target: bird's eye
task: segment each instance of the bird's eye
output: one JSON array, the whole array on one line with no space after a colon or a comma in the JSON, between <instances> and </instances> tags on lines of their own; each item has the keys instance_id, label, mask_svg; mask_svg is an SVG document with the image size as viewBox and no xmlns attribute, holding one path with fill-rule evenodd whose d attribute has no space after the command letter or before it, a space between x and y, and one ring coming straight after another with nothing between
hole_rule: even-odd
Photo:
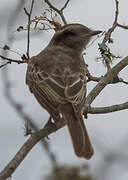
<instances>
[{"instance_id":1,"label":"bird's eye","mask_svg":"<svg viewBox=\"0 0 128 180\"><path fill-rule=\"evenodd\" d=\"M63 32L63 34L69 36L67 35L71 36L74 36L76 34L72 31L66 30Z\"/></svg>"}]
</instances>

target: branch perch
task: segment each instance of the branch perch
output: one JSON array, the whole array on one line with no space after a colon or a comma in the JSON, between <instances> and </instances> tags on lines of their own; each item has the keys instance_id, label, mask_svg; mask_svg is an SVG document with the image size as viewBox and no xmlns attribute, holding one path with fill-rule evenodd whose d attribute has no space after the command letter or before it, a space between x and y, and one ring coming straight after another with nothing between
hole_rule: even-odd
<instances>
[{"instance_id":1,"label":"branch perch","mask_svg":"<svg viewBox=\"0 0 128 180\"><path fill-rule=\"evenodd\" d=\"M10 177L15 170L20 164L23 160L27 154L28 154L35 144L36 144L42 139L45 137L46 137L50 134L54 132L58 129L62 128L65 124L64 120L62 119L56 123L56 128L53 128L53 126L48 128L49 127L45 127L38 131L32 134L30 138L28 139L17 153L15 156L3 170L0 174L0 180L6 180L6 178Z\"/></svg>"},{"instance_id":2,"label":"branch perch","mask_svg":"<svg viewBox=\"0 0 128 180\"><path fill-rule=\"evenodd\" d=\"M128 65L128 56L126 57L122 60L109 71L106 73L106 74L93 89L89 94L86 99L85 104L85 106L89 106L99 94L103 89L109 82L113 81L113 78L124 68ZM86 111L87 110L86 108L88 107L85 107Z\"/></svg>"},{"instance_id":3,"label":"branch perch","mask_svg":"<svg viewBox=\"0 0 128 180\"><path fill-rule=\"evenodd\" d=\"M114 112L123 110L128 109L128 102L126 102L124 103L115 105L106 107L89 107L88 109L88 113L93 114L101 114Z\"/></svg>"}]
</instances>

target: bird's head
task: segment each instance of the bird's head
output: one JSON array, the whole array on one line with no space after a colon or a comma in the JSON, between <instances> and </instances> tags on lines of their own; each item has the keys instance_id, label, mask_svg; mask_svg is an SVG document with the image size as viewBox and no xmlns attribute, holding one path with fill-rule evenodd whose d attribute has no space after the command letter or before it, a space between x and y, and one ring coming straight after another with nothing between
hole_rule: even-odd
<instances>
[{"instance_id":1,"label":"bird's head","mask_svg":"<svg viewBox=\"0 0 128 180\"><path fill-rule=\"evenodd\" d=\"M79 24L69 24L64 26L60 29L62 30L57 31L54 35L51 41L54 45L57 45L71 48L75 50L80 52L83 51L84 48L86 48L86 46L92 37L102 32L103 31L94 31L83 25Z\"/></svg>"}]
</instances>

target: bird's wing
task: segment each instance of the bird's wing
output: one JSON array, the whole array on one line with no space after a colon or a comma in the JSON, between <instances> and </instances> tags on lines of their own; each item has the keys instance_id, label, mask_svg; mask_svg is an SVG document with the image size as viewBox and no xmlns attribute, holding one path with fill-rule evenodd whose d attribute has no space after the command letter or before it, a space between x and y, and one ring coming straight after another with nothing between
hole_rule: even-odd
<instances>
[{"instance_id":1,"label":"bird's wing","mask_svg":"<svg viewBox=\"0 0 128 180\"><path fill-rule=\"evenodd\" d=\"M83 65L76 63L75 65L69 58L68 63L66 60L66 62L61 59L61 61L57 61L57 60L50 62L52 61L43 62L42 60L42 64L38 64L38 58L36 62L37 57L33 57L35 58L32 58L28 65L27 73L26 78L26 82L29 86L30 89L34 94L33 89L34 86L38 86L52 103L53 102L64 104L68 102L71 102L72 104L76 104L80 103L85 95L86 88L85 87L86 83L85 74L85 68L81 66ZM82 67L77 67L80 66ZM50 70L48 69L51 68Z\"/></svg>"}]
</instances>

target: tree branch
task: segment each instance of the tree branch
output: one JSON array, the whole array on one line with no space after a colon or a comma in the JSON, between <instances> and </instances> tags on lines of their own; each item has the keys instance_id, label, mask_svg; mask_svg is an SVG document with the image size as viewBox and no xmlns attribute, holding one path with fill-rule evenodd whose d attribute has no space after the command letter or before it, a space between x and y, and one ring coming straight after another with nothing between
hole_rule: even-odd
<instances>
[{"instance_id":1,"label":"tree branch","mask_svg":"<svg viewBox=\"0 0 128 180\"><path fill-rule=\"evenodd\" d=\"M28 139L17 153L15 156L8 164L3 170L0 174L0 180L4 180L12 175L12 174L15 170L20 164L24 159L25 157L33 147L36 144L42 139L45 137L46 137L50 134L54 132L58 129L62 128L65 124L64 120L62 118L61 120L54 124L57 126L55 127L56 126L52 126L48 128L47 126L36 132L32 134L30 138Z\"/></svg>"},{"instance_id":2,"label":"tree branch","mask_svg":"<svg viewBox=\"0 0 128 180\"><path fill-rule=\"evenodd\" d=\"M93 81L94 82L99 82L102 78L104 76L98 77L92 76L87 68L87 74L86 75L88 79L87 78L87 82ZM125 81L121 78L117 76L115 77L111 80L112 81L107 84L110 84L123 83L127 85L128 83L127 81Z\"/></svg>"},{"instance_id":3,"label":"tree branch","mask_svg":"<svg viewBox=\"0 0 128 180\"><path fill-rule=\"evenodd\" d=\"M124 68L128 65L128 56L126 57L116 65L109 71L106 74L93 89L88 95L85 102L85 107L83 108L86 114L87 111L88 113L88 108L89 106L95 99L103 89L106 85L112 81L113 81L113 78Z\"/></svg>"},{"instance_id":4,"label":"tree branch","mask_svg":"<svg viewBox=\"0 0 128 180\"><path fill-rule=\"evenodd\" d=\"M101 114L114 112L122 110L128 109L128 102L125 102L125 103L114 105L106 107L89 107L88 109L88 113L93 114Z\"/></svg>"},{"instance_id":5,"label":"tree branch","mask_svg":"<svg viewBox=\"0 0 128 180\"><path fill-rule=\"evenodd\" d=\"M110 64L111 62L111 53L103 49L107 49L105 48L106 46L106 42L110 42L112 31L113 33L117 26L118 17L119 13L119 9L118 4L119 6L119 1L117 0L115 0L116 6L115 17L112 27L108 29L108 30L105 34L105 36L101 44L98 45L100 45L99 48L101 51L101 56L103 57L103 61L104 59L108 72L111 68Z\"/></svg>"},{"instance_id":6,"label":"tree branch","mask_svg":"<svg viewBox=\"0 0 128 180\"><path fill-rule=\"evenodd\" d=\"M11 49L10 48L8 45L3 46L5 47L0 47L0 49L5 50L6 52L6 50L14 53L20 56L21 58L22 55L18 52Z\"/></svg>"},{"instance_id":7,"label":"tree branch","mask_svg":"<svg viewBox=\"0 0 128 180\"><path fill-rule=\"evenodd\" d=\"M63 7L62 6L61 10L58 9L49 2L49 0L44 0L46 4L47 2L48 6L56 12L58 13L62 20L65 25L67 24L67 22L64 16L63 11L67 6L69 2L69 0L67 0L67 1Z\"/></svg>"},{"instance_id":8,"label":"tree branch","mask_svg":"<svg viewBox=\"0 0 128 180\"><path fill-rule=\"evenodd\" d=\"M62 7L60 11L63 11L67 6L70 0L67 0L63 7Z\"/></svg>"},{"instance_id":9,"label":"tree branch","mask_svg":"<svg viewBox=\"0 0 128 180\"><path fill-rule=\"evenodd\" d=\"M7 63L15 63L19 64L28 63L25 61L21 60L17 60L10 58L5 57L1 55L0 54L0 58L4 59L5 60L10 61Z\"/></svg>"},{"instance_id":10,"label":"tree branch","mask_svg":"<svg viewBox=\"0 0 128 180\"><path fill-rule=\"evenodd\" d=\"M12 63L8 62L7 63L0 65L0 69L1 68L9 64L10 64Z\"/></svg>"},{"instance_id":11,"label":"tree branch","mask_svg":"<svg viewBox=\"0 0 128 180\"><path fill-rule=\"evenodd\" d=\"M128 26L126 25L122 25L118 23L117 22L117 26L122 28L126 30L128 30Z\"/></svg>"},{"instance_id":12,"label":"tree branch","mask_svg":"<svg viewBox=\"0 0 128 180\"><path fill-rule=\"evenodd\" d=\"M105 36L102 43L104 44L108 41L109 41L110 38L112 33L115 29L117 27L117 23L119 12L119 7L118 9L119 1L117 0L115 0L116 6L115 17L112 27L109 29L108 30L105 34Z\"/></svg>"},{"instance_id":13,"label":"tree branch","mask_svg":"<svg viewBox=\"0 0 128 180\"><path fill-rule=\"evenodd\" d=\"M32 12L34 4L34 0L32 0L31 5L30 11L29 13L25 7L24 9L25 13L28 17L28 23L27 36L27 52L26 53L29 60L30 56L29 54L30 48L30 32L31 18Z\"/></svg>"}]
</instances>

